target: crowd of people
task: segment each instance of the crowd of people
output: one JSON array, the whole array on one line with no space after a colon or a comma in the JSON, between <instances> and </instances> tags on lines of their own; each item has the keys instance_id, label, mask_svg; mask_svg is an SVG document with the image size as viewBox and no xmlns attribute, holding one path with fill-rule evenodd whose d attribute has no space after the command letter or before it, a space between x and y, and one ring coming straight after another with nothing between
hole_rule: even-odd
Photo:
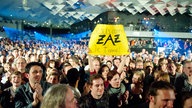
<instances>
[{"instance_id":1,"label":"crowd of people","mask_svg":"<svg viewBox=\"0 0 192 108\"><path fill-rule=\"evenodd\" d=\"M2 38L0 41L0 87L0 104L2 108L80 108L155 108L159 107L166 108L191 108L192 106L191 102L192 98L192 54L190 48L186 49L186 54L181 54L176 50L172 49L168 55L163 52L159 52L159 54L155 51L150 53L145 49L138 53L130 53L129 55L115 56L108 56L110 55L102 56L101 55L95 56L89 55L88 40L47 42L31 40L30 41L24 40L23 41L19 40L14 41L7 38Z\"/></svg>"}]
</instances>

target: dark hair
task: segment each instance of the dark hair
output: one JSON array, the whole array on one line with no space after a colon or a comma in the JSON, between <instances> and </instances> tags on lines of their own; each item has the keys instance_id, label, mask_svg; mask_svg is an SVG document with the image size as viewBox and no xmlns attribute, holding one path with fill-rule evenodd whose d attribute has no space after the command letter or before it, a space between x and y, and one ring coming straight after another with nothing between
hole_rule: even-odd
<instances>
[{"instance_id":1,"label":"dark hair","mask_svg":"<svg viewBox=\"0 0 192 108\"><path fill-rule=\"evenodd\" d=\"M117 71L113 70L111 72L110 70L108 74L107 75L107 80L110 81L116 74L120 75L119 74Z\"/></svg>"},{"instance_id":2,"label":"dark hair","mask_svg":"<svg viewBox=\"0 0 192 108\"><path fill-rule=\"evenodd\" d=\"M108 62L112 64L112 61L111 60L107 60L106 64L107 62L108 64Z\"/></svg>"},{"instance_id":3,"label":"dark hair","mask_svg":"<svg viewBox=\"0 0 192 108\"><path fill-rule=\"evenodd\" d=\"M158 95L157 92L159 90L173 90L174 91L175 90L173 86L168 82L164 81L156 81L152 83L150 87L148 92L148 96L151 96L149 95L153 96L157 96Z\"/></svg>"},{"instance_id":4,"label":"dark hair","mask_svg":"<svg viewBox=\"0 0 192 108\"><path fill-rule=\"evenodd\" d=\"M46 67L50 67L51 62L52 63L55 63L56 66L56 61L54 60L50 60L46 63Z\"/></svg>"},{"instance_id":5,"label":"dark hair","mask_svg":"<svg viewBox=\"0 0 192 108\"><path fill-rule=\"evenodd\" d=\"M103 70L104 72L104 67L106 67L110 70L108 66L109 65L104 64L102 65L101 66L98 72L100 74L102 74Z\"/></svg>"},{"instance_id":6,"label":"dark hair","mask_svg":"<svg viewBox=\"0 0 192 108\"><path fill-rule=\"evenodd\" d=\"M136 61L134 60L130 60L129 65L131 63L136 64Z\"/></svg>"},{"instance_id":7,"label":"dark hair","mask_svg":"<svg viewBox=\"0 0 192 108\"><path fill-rule=\"evenodd\" d=\"M95 74L91 76L88 81L88 84L92 85L93 84L93 80L101 78L103 81L104 83L104 79L102 75L100 74Z\"/></svg>"},{"instance_id":8,"label":"dark hair","mask_svg":"<svg viewBox=\"0 0 192 108\"><path fill-rule=\"evenodd\" d=\"M70 69L69 69L66 76L67 76L68 82L70 86L76 85L75 84L78 79L79 81L80 76L79 72L76 68L72 68Z\"/></svg>"},{"instance_id":9,"label":"dark hair","mask_svg":"<svg viewBox=\"0 0 192 108\"><path fill-rule=\"evenodd\" d=\"M117 57L116 56L113 60L113 64L115 60L119 60L121 63L121 59Z\"/></svg>"},{"instance_id":10,"label":"dark hair","mask_svg":"<svg viewBox=\"0 0 192 108\"><path fill-rule=\"evenodd\" d=\"M183 66L184 66L188 63L192 63L192 61L190 60L184 60L183 62Z\"/></svg>"},{"instance_id":11,"label":"dark hair","mask_svg":"<svg viewBox=\"0 0 192 108\"><path fill-rule=\"evenodd\" d=\"M25 68L25 72L28 73L29 73L29 72L31 68L31 67L36 66L40 66L43 70L43 74L45 70L45 66L41 63L37 62L31 62L27 64Z\"/></svg>"}]
</instances>

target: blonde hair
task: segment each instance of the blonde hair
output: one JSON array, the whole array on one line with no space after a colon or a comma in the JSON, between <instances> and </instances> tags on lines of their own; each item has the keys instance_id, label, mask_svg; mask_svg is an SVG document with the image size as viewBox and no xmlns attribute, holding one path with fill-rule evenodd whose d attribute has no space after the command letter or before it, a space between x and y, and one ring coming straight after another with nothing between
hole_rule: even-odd
<instances>
[{"instance_id":1,"label":"blonde hair","mask_svg":"<svg viewBox=\"0 0 192 108\"><path fill-rule=\"evenodd\" d=\"M68 91L70 88L68 85L64 84L58 84L51 86L47 91L44 96L43 99L42 103L41 104L41 108L65 108L65 107L67 103L65 103L66 99L66 95Z\"/></svg>"},{"instance_id":2,"label":"blonde hair","mask_svg":"<svg viewBox=\"0 0 192 108\"><path fill-rule=\"evenodd\" d=\"M142 70L138 70L134 71L134 74L139 76L139 79L138 80L142 82L143 82L143 81L145 77L145 72Z\"/></svg>"},{"instance_id":3,"label":"blonde hair","mask_svg":"<svg viewBox=\"0 0 192 108\"><path fill-rule=\"evenodd\" d=\"M164 72L160 72L159 75L158 79L156 80L161 81L165 81L170 83L170 79L169 74Z\"/></svg>"}]
</instances>

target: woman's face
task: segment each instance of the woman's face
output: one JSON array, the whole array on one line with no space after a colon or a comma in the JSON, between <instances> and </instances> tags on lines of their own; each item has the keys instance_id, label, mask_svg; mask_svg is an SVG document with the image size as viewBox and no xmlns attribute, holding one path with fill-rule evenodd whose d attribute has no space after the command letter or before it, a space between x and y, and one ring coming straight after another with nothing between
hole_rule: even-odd
<instances>
[{"instance_id":1,"label":"woman's face","mask_svg":"<svg viewBox=\"0 0 192 108\"><path fill-rule=\"evenodd\" d=\"M111 62L108 62L106 63L109 68L113 67L112 66Z\"/></svg>"},{"instance_id":2,"label":"woman's face","mask_svg":"<svg viewBox=\"0 0 192 108\"><path fill-rule=\"evenodd\" d=\"M132 83L135 84L139 82L139 75L134 74L132 79Z\"/></svg>"},{"instance_id":3,"label":"woman's face","mask_svg":"<svg viewBox=\"0 0 192 108\"><path fill-rule=\"evenodd\" d=\"M52 68L55 68L55 62L51 62L49 66Z\"/></svg>"},{"instance_id":4,"label":"woman's face","mask_svg":"<svg viewBox=\"0 0 192 108\"><path fill-rule=\"evenodd\" d=\"M94 60L93 63L93 67L96 72L98 72L98 71L100 68L100 62L98 60Z\"/></svg>"},{"instance_id":5,"label":"woman's face","mask_svg":"<svg viewBox=\"0 0 192 108\"><path fill-rule=\"evenodd\" d=\"M106 79L107 77L108 71L109 73L109 68L108 67L104 67L102 72L102 76Z\"/></svg>"},{"instance_id":6,"label":"woman's face","mask_svg":"<svg viewBox=\"0 0 192 108\"><path fill-rule=\"evenodd\" d=\"M116 75L114 75L112 79L109 81L110 85L114 88L119 88L120 86L121 80L120 82L120 77L117 73Z\"/></svg>"}]
</instances>

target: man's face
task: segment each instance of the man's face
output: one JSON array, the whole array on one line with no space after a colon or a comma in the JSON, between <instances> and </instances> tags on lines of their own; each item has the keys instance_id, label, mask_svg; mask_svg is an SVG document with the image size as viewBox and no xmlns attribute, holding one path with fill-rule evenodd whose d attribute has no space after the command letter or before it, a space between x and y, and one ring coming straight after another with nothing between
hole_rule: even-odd
<instances>
[{"instance_id":1,"label":"man's face","mask_svg":"<svg viewBox=\"0 0 192 108\"><path fill-rule=\"evenodd\" d=\"M91 92L92 97L93 95L93 98L98 99L100 99L102 96L104 92L104 82L102 78L97 79L93 80L92 84L90 88Z\"/></svg>"},{"instance_id":2,"label":"man's face","mask_svg":"<svg viewBox=\"0 0 192 108\"><path fill-rule=\"evenodd\" d=\"M183 72L185 72L185 73L188 77L192 77L192 62L188 63L186 63L183 67Z\"/></svg>"},{"instance_id":3,"label":"man's face","mask_svg":"<svg viewBox=\"0 0 192 108\"><path fill-rule=\"evenodd\" d=\"M158 65L159 57L154 57L153 61L156 65L157 63Z\"/></svg>"},{"instance_id":4,"label":"man's face","mask_svg":"<svg viewBox=\"0 0 192 108\"><path fill-rule=\"evenodd\" d=\"M130 68L131 70L135 69L135 63L130 62L132 63L130 63Z\"/></svg>"},{"instance_id":5,"label":"man's face","mask_svg":"<svg viewBox=\"0 0 192 108\"><path fill-rule=\"evenodd\" d=\"M142 62L138 62L137 64L136 62L136 69L143 69L143 63Z\"/></svg>"},{"instance_id":6,"label":"man's face","mask_svg":"<svg viewBox=\"0 0 192 108\"><path fill-rule=\"evenodd\" d=\"M25 60L20 58L20 59L17 60L16 66L19 71L25 69L26 63L26 61Z\"/></svg>"},{"instance_id":7,"label":"man's face","mask_svg":"<svg viewBox=\"0 0 192 108\"><path fill-rule=\"evenodd\" d=\"M151 103L155 106L152 108L173 108L173 103L175 99L175 94L173 90L157 90L157 96L150 96L150 103Z\"/></svg>"},{"instance_id":8,"label":"man's face","mask_svg":"<svg viewBox=\"0 0 192 108\"><path fill-rule=\"evenodd\" d=\"M36 66L32 66L28 74L28 78L30 83L35 84L36 83L40 83L42 77L43 71L43 70L40 66L34 65Z\"/></svg>"},{"instance_id":9,"label":"man's face","mask_svg":"<svg viewBox=\"0 0 192 108\"><path fill-rule=\"evenodd\" d=\"M175 73L176 69L176 67L174 63L172 63L168 65L168 69L170 73Z\"/></svg>"}]
</instances>

